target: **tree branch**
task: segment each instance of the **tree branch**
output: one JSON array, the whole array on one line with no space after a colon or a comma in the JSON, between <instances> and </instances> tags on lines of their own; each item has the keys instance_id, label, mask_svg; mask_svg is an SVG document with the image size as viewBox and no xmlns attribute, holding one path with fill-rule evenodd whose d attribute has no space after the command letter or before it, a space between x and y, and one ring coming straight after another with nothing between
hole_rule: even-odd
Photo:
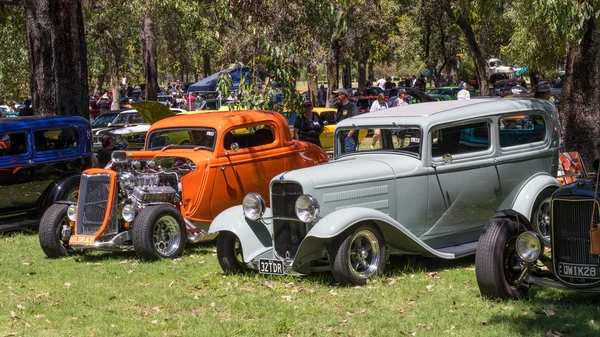
<instances>
[{"instance_id":1,"label":"tree branch","mask_svg":"<svg viewBox=\"0 0 600 337\"><path fill-rule=\"evenodd\" d=\"M21 0L0 0L0 5L19 5L21 4Z\"/></svg>"}]
</instances>

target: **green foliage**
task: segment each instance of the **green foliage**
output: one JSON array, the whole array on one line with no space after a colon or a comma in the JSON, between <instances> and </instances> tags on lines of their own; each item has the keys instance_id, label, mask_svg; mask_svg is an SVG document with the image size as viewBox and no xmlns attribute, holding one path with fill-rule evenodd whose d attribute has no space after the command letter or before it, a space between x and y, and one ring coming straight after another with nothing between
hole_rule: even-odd
<instances>
[{"instance_id":1,"label":"green foliage","mask_svg":"<svg viewBox=\"0 0 600 337\"><path fill-rule=\"evenodd\" d=\"M3 11L0 11L0 52L2 55L0 57L0 104L14 100L21 102L27 95L23 90L28 88L29 76L29 63L27 45L24 32L26 31L25 24L24 11L22 7L18 6L5 6Z\"/></svg>"}]
</instances>

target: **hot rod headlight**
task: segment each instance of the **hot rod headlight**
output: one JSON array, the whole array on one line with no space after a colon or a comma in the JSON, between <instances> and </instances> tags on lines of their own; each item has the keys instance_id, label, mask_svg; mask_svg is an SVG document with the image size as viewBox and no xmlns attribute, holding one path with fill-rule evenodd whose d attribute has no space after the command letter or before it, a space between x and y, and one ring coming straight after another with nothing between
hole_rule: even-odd
<instances>
[{"instance_id":1,"label":"hot rod headlight","mask_svg":"<svg viewBox=\"0 0 600 337\"><path fill-rule=\"evenodd\" d=\"M251 192L244 197L242 207L243 205L243 212L245 217L253 221L255 221L261 218L265 210L266 206L264 199L256 192Z\"/></svg>"},{"instance_id":2,"label":"hot rod headlight","mask_svg":"<svg viewBox=\"0 0 600 337\"><path fill-rule=\"evenodd\" d=\"M70 221L75 221L76 219L76 212L77 210L76 205L71 204L71 205L68 206L67 211L67 215Z\"/></svg>"},{"instance_id":3,"label":"hot rod headlight","mask_svg":"<svg viewBox=\"0 0 600 337\"><path fill-rule=\"evenodd\" d=\"M319 213L319 206L317 201L312 196L304 194L306 195L302 195L296 200L295 207L296 214L299 220L305 223L309 223L318 217Z\"/></svg>"},{"instance_id":4,"label":"hot rod headlight","mask_svg":"<svg viewBox=\"0 0 600 337\"><path fill-rule=\"evenodd\" d=\"M135 210L133 206L131 205L124 205L122 211L122 215L123 219L127 222L132 222L135 217Z\"/></svg>"},{"instance_id":5,"label":"hot rod headlight","mask_svg":"<svg viewBox=\"0 0 600 337\"><path fill-rule=\"evenodd\" d=\"M531 231L527 231L519 235L516 242L516 249L517 253L521 259L527 262L532 262L536 261L542 252L544 248L542 241L537 233Z\"/></svg>"}]
</instances>

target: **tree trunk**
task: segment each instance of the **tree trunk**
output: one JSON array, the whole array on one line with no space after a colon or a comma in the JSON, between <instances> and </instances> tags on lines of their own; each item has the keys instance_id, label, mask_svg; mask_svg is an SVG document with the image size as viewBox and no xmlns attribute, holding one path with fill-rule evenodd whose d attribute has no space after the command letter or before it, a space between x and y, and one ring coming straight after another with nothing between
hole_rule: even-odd
<instances>
[{"instance_id":1,"label":"tree trunk","mask_svg":"<svg viewBox=\"0 0 600 337\"><path fill-rule=\"evenodd\" d=\"M342 78L343 88L351 88L352 86L351 66L348 61L344 65L343 70L343 74Z\"/></svg>"},{"instance_id":2,"label":"tree trunk","mask_svg":"<svg viewBox=\"0 0 600 337\"><path fill-rule=\"evenodd\" d=\"M149 7L142 21L141 34L141 41L143 53L143 57L144 75L146 80L145 93L145 100L150 101L156 101L158 92L158 78L156 54L156 43L153 31L154 27L152 12Z\"/></svg>"},{"instance_id":3,"label":"tree trunk","mask_svg":"<svg viewBox=\"0 0 600 337\"><path fill-rule=\"evenodd\" d=\"M317 69L318 63L314 54L312 53L308 63L307 70L307 84L308 88L309 96L308 96L313 105L314 106L318 106L318 101L317 92L318 88L317 77Z\"/></svg>"},{"instance_id":4,"label":"tree trunk","mask_svg":"<svg viewBox=\"0 0 600 337\"><path fill-rule=\"evenodd\" d=\"M27 40L30 59L31 93L35 115L68 115L89 118L89 98L87 77L88 71L83 19L80 0L22 0L25 10L27 30Z\"/></svg>"},{"instance_id":5,"label":"tree trunk","mask_svg":"<svg viewBox=\"0 0 600 337\"><path fill-rule=\"evenodd\" d=\"M332 92L339 88L338 75L338 63L340 51L339 48L339 44L337 40L334 40L331 44L328 54L327 61L327 65L328 97L326 106L329 107L331 102L333 101L333 97Z\"/></svg>"},{"instance_id":6,"label":"tree trunk","mask_svg":"<svg viewBox=\"0 0 600 337\"><path fill-rule=\"evenodd\" d=\"M373 62L369 62L368 65L368 78L370 78L375 80L374 73L374 66Z\"/></svg>"},{"instance_id":7,"label":"tree trunk","mask_svg":"<svg viewBox=\"0 0 600 337\"><path fill-rule=\"evenodd\" d=\"M110 108L112 110L116 110L120 109L120 95L119 90L120 86L119 75L116 69L114 69L111 73L111 83L112 97L113 101Z\"/></svg>"},{"instance_id":8,"label":"tree trunk","mask_svg":"<svg viewBox=\"0 0 600 337\"><path fill-rule=\"evenodd\" d=\"M211 69L210 58L210 54L208 51L203 54L203 71L204 79L212 74Z\"/></svg>"},{"instance_id":9,"label":"tree trunk","mask_svg":"<svg viewBox=\"0 0 600 337\"><path fill-rule=\"evenodd\" d=\"M94 93L102 93L106 75L106 70L104 70L100 72L97 79L96 86L94 90Z\"/></svg>"},{"instance_id":10,"label":"tree trunk","mask_svg":"<svg viewBox=\"0 0 600 337\"><path fill-rule=\"evenodd\" d=\"M600 105L591 103L600 102L600 93L597 89L600 85L600 34L597 20L593 17L587 21L587 30L581 43L570 45L567 54L566 77L562 92L562 99L560 103L560 114L565 146L566 151L578 151L582 157L589 171L593 161L599 157L600 135Z\"/></svg>"},{"instance_id":11,"label":"tree trunk","mask_svg":"<svg viewBox=\"0 0 600 337\"><path fill-rule=\"evenodd\" d=\"M488 81L486 61L482 51L477 41L476 40L474 32L470 24L462 13L456 16L448 1L445 1L442 5L450 18L455 21L463 33L468 44L471 56L474 62L477 74L477 79L481 96L482 95L488 95Z\"/></svg>"}]
</instances>

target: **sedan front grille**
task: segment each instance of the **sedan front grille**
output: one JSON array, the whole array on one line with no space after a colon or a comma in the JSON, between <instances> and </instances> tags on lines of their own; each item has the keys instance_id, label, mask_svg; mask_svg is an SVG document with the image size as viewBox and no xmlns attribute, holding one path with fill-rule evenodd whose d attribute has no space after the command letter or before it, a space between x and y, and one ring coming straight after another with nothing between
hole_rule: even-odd
<instances>
[{"instance_id":1,"label":"sedan front grille","mask_svg":"<svg viewBox=\"0 0 600 337\"><path fill-rule=\"evenodd\" d=\"M295 209L295 203L298 197L303 194L302 188L299 184L293 183L283 183L275 182L271 188L271 198L273 215L275 218L273 221L273 235L275 251L278 256L287 260L293 260L300 244L306 235L307 232L305 223L298 221L276 219L277 217L296 218Z\"/></svg>"},{"instance_id":2,"label":"sedan front grille","mask_svg":"<svg viewBox=\"0 0 600 337\"><path fill-rule=\"evenodd\" d=\"M114 182L110 174L96 174L90 175L86 174L82 174L81 179L78 204L77 221L77 235L94 235L99 232L107 217L110 218L110 214L114 203L114 195L111 195L111 190L114 189Z\"/></svg>"},{"instance_id":3,"label":"sedan front grille","mask_svg":"<svg viewBox=\"0 0 600 337\"><path fill-rule=\"evenodd\" d=\"M600 274L598 278L582 278L559 276L558 273L559 263L565 263L579 265L587 265L600 266L600 256L590 254L590 223L592 212L592 206L595 202L590 199L554 199L552 206L552 241L553 243L552 254L554 261L554 267L558 278L567 283L577 286L591 286L600 283ZM598 223L600 217L598 208L596 208L594 219L594 223Z\"/></svg>"}]
</instances>

